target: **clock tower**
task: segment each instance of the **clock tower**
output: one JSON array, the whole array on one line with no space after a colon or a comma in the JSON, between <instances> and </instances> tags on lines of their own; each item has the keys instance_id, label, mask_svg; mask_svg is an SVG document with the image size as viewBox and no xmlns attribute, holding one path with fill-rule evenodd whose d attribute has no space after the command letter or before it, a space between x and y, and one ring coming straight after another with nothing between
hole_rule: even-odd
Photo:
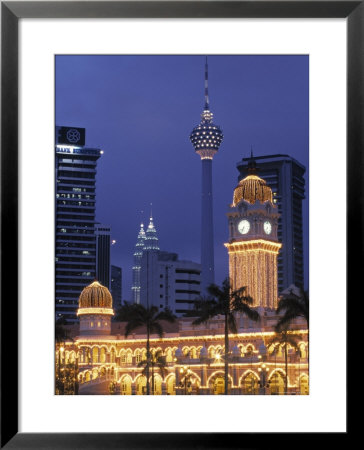
<instances>
[{"instance_id":1,"label":"clock tower","mask_svg":"<svg viewBox=\"0 0 364 450\"><path fill-rule=\"evenodd\" d=\"M234 291L246 285L248 293L254 300L253 306L276 309L278 300L277 267L277 256L282 245L278 240L277 232L279 215L276 207L273 202L272 190L263 179L258 176L255 160L252 155L248 167L248 175L240 181L234 191L233 201L227 214L229 227L229 242L224 245L228 248L229 260L229 274Z\"/></svg>"}]
</instances>

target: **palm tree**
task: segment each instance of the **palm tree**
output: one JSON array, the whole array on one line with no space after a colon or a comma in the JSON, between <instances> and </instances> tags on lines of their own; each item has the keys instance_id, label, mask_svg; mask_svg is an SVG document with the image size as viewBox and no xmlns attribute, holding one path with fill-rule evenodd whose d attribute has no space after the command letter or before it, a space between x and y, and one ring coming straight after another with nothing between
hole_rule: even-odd
<instances>
[{"instance_id":1,"label":"palm tree","mask_svg":"<svg viewBox=\"0 0 364 450\"><path fill-rule=\"evenodd\" d=\"M277 310L277 314L284 313L282 317L277 321L276 328L278 331L285 328L287 326L298 317L303 317L307 324L307 340L309 346L309 297L308 292L293 286L287 289L288 292L283 295L279 301ZM308 353L309 356L309 350Z\"/></svg>"},{"instance_id":2,"label":"palm tree","mask_svg":"<svg viewBox=\"0 0 364 450\"><path fill-rule=\"evenodd\" d=\"M62 365L61 354L63 350L64 352L63 344L64 346L66 341L73 341L68 330L63 327L68 323L63 319L57 319L55 326L55 335L56 351L58 347L58 369L56 375L56 392L58 391L62 395L64 392L64 384L65 380L61 375L61 363ZM75 391L78 392L78 386L76 381L75 387ZM74 369L76 373L75 376L76 378L78 371L78 367Z\"/></svg>"},{"instance_id":3,"label":"palm tree","mask_svg":"<svg viewBox=\"0 0 364 450\"><path fill-rule=\"evenodd\" d=\"M288 346L294 347L293 348L298 350L298 343L302 336L293 333L286 328L277 328L278 323L275 328L275 334L267 343L267 347L274 345L275 347L274 351L277 351L277 346L281 346L284 348L285 362L285 395L287 395L288 389Z\"/></svg>"},{"instance_id":4,"label":"palm tree","mask_svg":"<svg viewBox=\"0 0 364 450\"><path fill-rule=\"evenodd\" d=\"M161 339L164 335L163 328L160 322L162 319L171 323L175 322L175 317L170 310L166 308L164 311L161 311L154 305L147 308L140 304L131 304L125 301L124 304L119 311L119 318L126 321L125 337L129 336L131 332L140 327L145 327L147 336L146 348L147 352L146 374L147 380L147 395L150 395L149 374L149 369L151 364L150 343L150 335L155 332Z\"/></svg>"},{"instance_id":5,"label":"palm tree","mask_svg":"<svg viewBox=\"0 0 364 450\"><path fill-rule=\"evenodd\" d=\"M253 298L248 295L244 295L247 287L242 287L234 291L232 290L232 286L229 278L226 278L220 287L215 284L211 284L208 288L208 293L211 297L206 299L202 298L195 302L194 308L188 315L197 317L191 324L196 325L207 322L217 315L224 315L225 349L225 395L228 395L228 365L229 343L229 331L234 334L237 333L237 327L235 313L240 312L247 315L251 320L258 321L260 317L258 312L250 307L253 303Z\"/></svg>"},{"instance_id":6,"label":"palm tree","mask_svg":"<svg viewBox=\"0 0 364 450\"><path fill-rule=\"evenodd\" d=\"M277 324L278 329L283 328L287 324L291 323L295 318L302 317L306 320L307 326L309 329L309 299L308 292L306 292L301 289L294 291L294 287L291 287L286 294L283 295L278 304L277 313L285 312L279 320Z\"/></svg>"},{"instance_id":7,"label":"palm tree","mask_svg":"<svg viewBox=\"0 0 364 450\"><path fill-rule=\"evenodd\" d=\"M155 368L160 371L163 379L167 369L165 368L167 367L165 358L161 350L157 350L155 353L151 352L151 355L149 365L152 371L152 395L154 395L154 370ZM146 375L147 371L148 363L148 359L144 359L146 360L143 360L138 363L138 367L144 367L142 374L147 376L147 381L148 379L148 375Z\"/></svg>"}]
</instances>

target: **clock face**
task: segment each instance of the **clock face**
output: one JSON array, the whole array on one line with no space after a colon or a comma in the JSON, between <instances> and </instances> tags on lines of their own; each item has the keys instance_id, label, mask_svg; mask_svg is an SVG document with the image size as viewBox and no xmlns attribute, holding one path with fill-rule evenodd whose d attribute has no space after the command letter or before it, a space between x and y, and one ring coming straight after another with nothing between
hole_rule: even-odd
<instances>
[{"instance_id":1,"label":"clock face","mask_svg":"<svg viewBox=\"0 0 364 450\"><path fill-rule=\"evenodd\" d=\"M242 234L246 234L248 233L250 228L250 224L249 221L244 219L245 220L241 220L238 225L238 231Z\"/></svg>"},{"instance_id":2,"label":"clock face","mask_svg":"<svg viewBox=\"0 0 364 450\"><path fill-rule=\"evenodd\" d=\"M264 224L264 231L266 234L270 234L272 230L272 226L270 222L269 221L265 221Z\"/></svg>"}]
</instances>

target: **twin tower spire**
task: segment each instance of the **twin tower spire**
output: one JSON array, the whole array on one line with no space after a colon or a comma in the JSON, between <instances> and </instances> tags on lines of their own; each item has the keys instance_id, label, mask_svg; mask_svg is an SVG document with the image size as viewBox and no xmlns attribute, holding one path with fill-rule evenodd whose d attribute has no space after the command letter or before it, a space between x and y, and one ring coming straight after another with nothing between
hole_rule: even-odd
<instances>
[{"instance_id":1,"label":"twin tower spire","mask_svg":"<svg viewBox=\"0 0 364 450\"><path fill-rule=\"evenodd\" d=\"M141 287L141 268L143 253L146 251L159 251L159 241L157 235L156 229L153 220L152 214L151 212L149 224L145 232L144 228L144 224L142 222L141 224L133 257L134 257L133 266L132 301L138 304L140 303Z\"/></svg>"}]
</instances>

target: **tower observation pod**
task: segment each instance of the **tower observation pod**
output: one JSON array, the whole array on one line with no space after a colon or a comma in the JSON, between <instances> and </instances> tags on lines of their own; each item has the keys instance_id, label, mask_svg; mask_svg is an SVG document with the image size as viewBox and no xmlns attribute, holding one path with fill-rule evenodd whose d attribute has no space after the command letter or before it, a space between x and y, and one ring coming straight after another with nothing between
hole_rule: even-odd
<instances>
[{"instance_id":1,"label":"tower observation pod","mask_svg":"<svg viewBox=\"0 0 364 450\"><path fill-rule=\"evenodd\" d=\"M195 149L196 153L200 156L202 164L202 181L201 236L201 264L202 268L201 279L201 292L205 295L208 286L214 282L214 250L213 227L213 205L212 182L212 161L214 156L217 152L223 139L223 134L221 128L213 123L213 114L210 110L209 104L208 85L208 65L206 56L205 71L205 102L204 109L201 115L201 122L192 131L190 135L191 142Z\"/></svg>"}]
</instances>

